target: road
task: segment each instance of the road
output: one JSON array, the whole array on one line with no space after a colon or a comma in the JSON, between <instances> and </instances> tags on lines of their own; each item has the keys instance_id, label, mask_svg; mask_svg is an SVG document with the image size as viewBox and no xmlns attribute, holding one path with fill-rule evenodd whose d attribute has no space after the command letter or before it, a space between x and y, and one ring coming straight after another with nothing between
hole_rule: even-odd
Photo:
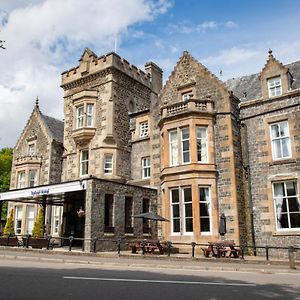
<instances>
[{"instance_id":1,"label":"road","mask_svg":"<svg viewBox=\"0 0 300 300\"><path fill-rule=\"evenodd\" d=\"M42 299L85 300L102 299L106 300L115 299L125 300L130 299L148 300L164 299L162 300L197 299L223 300L230 299L300 299L300 273L287 273L267 274L259 272L232 272L193 270L140 268L121 266L105 266L36 262L28 261L0 260L0 300L27 300Z\"/></svg>"}]
</instances>

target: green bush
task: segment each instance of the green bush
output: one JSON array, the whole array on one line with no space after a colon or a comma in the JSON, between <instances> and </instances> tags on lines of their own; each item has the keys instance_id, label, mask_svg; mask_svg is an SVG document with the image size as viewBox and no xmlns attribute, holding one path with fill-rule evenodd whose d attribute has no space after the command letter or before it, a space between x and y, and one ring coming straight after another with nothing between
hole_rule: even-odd
<instances>
[{"instance_id":1,"label":"green bush","mask_svg":"<svg viewBox=\"0 0 300 300\"><path fill-rule=\"evenodd\" d=\"M9 217L6 222L6 224L4 228L3 235L8 237L9 233L13 236L15 235L14 228L14 211L15 210L11 209Z\"/></svg>"},{"instance_id":2,"label":"green bush","mask_svg":"<svg viewBox=\"0 0 300 300\"><path fill-rule=\"evenodd\" d=\"M32 232L32 236L35 237L44 237L44 211L42 207L41 207L39 211L38 216L34 224L34 226Z\"/></svg>"}]
</instances>

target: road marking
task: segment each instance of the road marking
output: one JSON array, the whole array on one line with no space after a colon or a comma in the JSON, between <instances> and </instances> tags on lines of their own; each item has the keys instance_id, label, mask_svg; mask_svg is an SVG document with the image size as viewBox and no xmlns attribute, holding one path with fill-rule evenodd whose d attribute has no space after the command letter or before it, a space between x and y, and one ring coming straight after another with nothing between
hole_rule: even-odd
<instances>
[{"instance_id":1,"label":"road marking","mask_svg":"<svg viewBox=\"0 0 300 300\"><path fill-rule=\"evenodd\" d=\"M215 282L211 282L191 281L179 281L159 280L147 280L135 279L115 278L102 278L82 277L77 277L65 276L62 278L66 279L77 280L84 280L105 281L126 282L134 282L153 283L180 284L201 285L213 285L234 286L256 286L256 284L250 283L235 283Z\"/></svg>"}]
</instances>

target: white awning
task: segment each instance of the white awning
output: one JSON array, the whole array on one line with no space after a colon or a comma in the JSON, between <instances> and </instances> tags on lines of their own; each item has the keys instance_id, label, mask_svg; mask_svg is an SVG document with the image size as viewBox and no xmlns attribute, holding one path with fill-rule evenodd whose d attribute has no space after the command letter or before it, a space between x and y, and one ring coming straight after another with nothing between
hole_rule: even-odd
<instances>
[{"instance_id":1,"label":"white awning","mask_svg":"<svg viewBox=\"0 0 300 300\"><path fill-rule=\"evenodd\" d=\"M33 188L27 188L18 190L14 190L1 193L0 194L0 201L5 201L23 198L32 198L40 196L57 194L75 191L79 191L86 190L87 180L78 180L76 181L68 182L50 185L31 187Z\"/></svg>"}]
</instances>

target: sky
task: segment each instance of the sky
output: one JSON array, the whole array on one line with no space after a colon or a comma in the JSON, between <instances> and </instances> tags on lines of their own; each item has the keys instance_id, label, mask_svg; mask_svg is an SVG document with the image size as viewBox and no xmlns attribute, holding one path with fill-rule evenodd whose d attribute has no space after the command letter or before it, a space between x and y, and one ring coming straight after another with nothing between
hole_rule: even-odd
<instances>
[{"instance_id":1,"label":"sky","mask_svg":"<svg viewBox=\"0 0 300 300\"><path fill-rule=\"evenodd\" d=\"M300 1L294 0L116 0L0 0L0 40L4 40L4 49L0 48L0 148L13 147L16 143L26 125L38 96L42 113L63 120L63 92L60 86L62 72L78 65L78 61L85 48L89 48L99 56L114 50L116 45L118 54L142 70L146 62L153 61L163 69L165 82L184 50L188 50L190 54L222 80L260 72L266 62L269 48L273 50L274 57L285 64L300 60Z\"/></svg>"}]
</instances>

